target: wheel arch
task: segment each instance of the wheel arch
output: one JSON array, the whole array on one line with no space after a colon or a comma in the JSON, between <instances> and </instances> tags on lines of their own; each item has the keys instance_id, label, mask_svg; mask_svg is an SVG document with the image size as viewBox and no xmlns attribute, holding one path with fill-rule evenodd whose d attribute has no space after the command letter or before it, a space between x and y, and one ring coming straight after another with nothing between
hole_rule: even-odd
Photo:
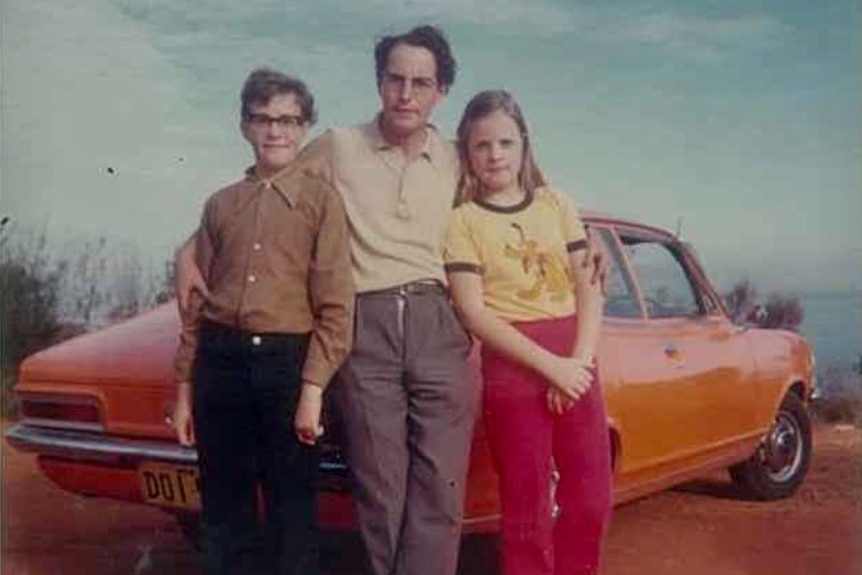
<instances>
[{"instance_id":1,"label":"wheel arch","mask_svg":"<svg viewBox=\"0 0 862 575\"><path fill-rule=\"evenodd\" d=\"M777 414L785 398L790 394L796 395L807 407L808 401L808 392L804 381L801 377L793 376L788 381L782 390L774 399L774 403L772 406L772 413L773 415Z\"/></svg>"},{"instance_id":2,"label":"wheel arch","mask_svg":"<svg viewBox=\"0 0 862 575\"><path fill-rule=\"evenodd\" d=\"M803 402L803 403L807 403L807 399L806 388L804 383L801 379L797 379L794 381L792 381L789 387L785 393L785 395L788 393L793 393L799 397Z\"/></svg>"},{"instance_id":3,"label":"wheel arch","mask_svg":"<svg viewBox=\"0 0 862 575\"><path fill-rule=\"evenodd\" d=\"M615 424L610 420L608 429L610 444L611 468L613 474L615 475L619 469L622 456L622 449L621 436Z\"/></svg>"}]
</instances>

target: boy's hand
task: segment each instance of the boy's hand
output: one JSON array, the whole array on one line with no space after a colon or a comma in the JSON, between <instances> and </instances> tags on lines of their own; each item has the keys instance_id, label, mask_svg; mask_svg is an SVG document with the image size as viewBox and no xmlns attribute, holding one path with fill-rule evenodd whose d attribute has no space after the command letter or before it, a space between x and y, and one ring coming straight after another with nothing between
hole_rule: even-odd
<instances>
[{"instance_id":1,"label":"boy's hand","mask_svg":"<svg viewBox=\"0 0 862 575\"><path fill-rule=\"evenodd\" d=\"M172 415L168 418L168 422L172 424L176 432L179 443L184 446L189 447L195 445L195 438L192 414L190 384L186 382L182 382L178 384L178 390L176 402L173 409Z\"/></svg>"},{"instance_id":2,"label":"boy's hand","mask_svg":"<svg viewBox=\"0 0 862 575\"><path fill-rule=\"evenodd\" d=\"M294 421L294 428L299 441L308 445L314 445L316 441L323 433L323 428L320 423L323 389L316 385L308 383L303 383Z\"/></svg>"}]
</instances>

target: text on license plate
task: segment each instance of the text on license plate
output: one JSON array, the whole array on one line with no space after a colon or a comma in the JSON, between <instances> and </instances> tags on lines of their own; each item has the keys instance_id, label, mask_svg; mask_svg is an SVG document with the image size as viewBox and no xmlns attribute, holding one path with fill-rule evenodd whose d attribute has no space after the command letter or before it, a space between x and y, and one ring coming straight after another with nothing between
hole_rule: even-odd
<instances>
[{"instance_id":1,"label":"text on license plate","mask_svg":"<svg viewBox=\"0 0 862 575\"><path fill-rule=\"evenodd\" d=\"M138 472L142 492L145 502L157 505L185 509L196 510L200 509L199 479L198 468L190 466L144 463L139 467Z\"/></svg>"}]
</instances>

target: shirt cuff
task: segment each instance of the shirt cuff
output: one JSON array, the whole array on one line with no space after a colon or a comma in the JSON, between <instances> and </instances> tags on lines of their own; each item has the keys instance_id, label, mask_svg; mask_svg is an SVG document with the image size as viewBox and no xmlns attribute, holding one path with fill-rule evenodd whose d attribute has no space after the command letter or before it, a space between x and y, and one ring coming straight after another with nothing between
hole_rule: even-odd
<instances>
[{"instance_id":1,"label":"shirt cuff","mask_svg":"<svg viewBox=\"0 0 862 575\"><path fill-rule=\"evenodd\" d=\"M320 387L320 388L325 389L332 375L332 367L326 362L307 357L303 367L302 378L302 382Z\"/></svg>"},{"instance_id":2,"label":"shirt cuff","mask_svg":"<svg viewBox=\"0 0 862 575\"><path fill-rule=\"evenodd\" d=\"M174 364L174 383L191 383L191 366L193 361L191 357L176 357Z\"/></svg>"}]
</instances>

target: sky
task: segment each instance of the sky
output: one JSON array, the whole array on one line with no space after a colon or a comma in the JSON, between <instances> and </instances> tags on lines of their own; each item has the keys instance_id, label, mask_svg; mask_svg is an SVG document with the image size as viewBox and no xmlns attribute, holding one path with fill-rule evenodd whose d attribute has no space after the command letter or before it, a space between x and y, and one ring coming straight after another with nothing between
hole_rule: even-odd
<instances>
[{"instance_id":1,"label":"sky","mask_svg":"<svg viewBox=\"0 0 862 575\"><path fill-rule=\"evenodd\" d=\"M367 121L379 110L371 56L375 38L423 23L437 24L447 32L459 65L457 81L433 118L442 133L452 135L464 105L479 89L506 88L518 98L527 117L539 164L551 181L584 208L620 215L681 232L696 247L704 266L721 289L746 276L766 291L862 290L862 6L858 0L672 0L505 0L186 0L0 0L0 212L18 230L44 227L55 246L77 238L105 237L109 246L131 245L159 263L196 227L204 199L216 189L238 178L253 159L238 131L238 90L250 70L263 64L304 78L316 95L321 115L315 134L329 126Z\"/></svg>"}]
</instances>

